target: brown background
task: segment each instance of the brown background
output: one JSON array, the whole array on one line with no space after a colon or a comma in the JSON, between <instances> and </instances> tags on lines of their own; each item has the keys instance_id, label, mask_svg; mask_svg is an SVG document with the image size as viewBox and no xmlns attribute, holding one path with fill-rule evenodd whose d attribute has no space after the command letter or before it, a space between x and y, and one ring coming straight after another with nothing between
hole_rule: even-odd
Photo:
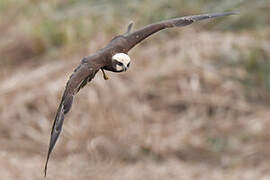
<instances>
[{"instance_id":1,"label":"brown background","mask_svg":"<svg viewBox=\"0 0 270 180\"><path fill-rule=\"evenodd\" d=\"M270 130L269 106L270 74L270 36L269 1L188 1L180 0L160 1L124 1L120 0L110 1L74 1L62 0L52 1L26 0L18 1L0 0L0 7L0 150L0 179L43 179L43 171L52 123L67 79L82 57L86 56L103 47L115 35L126 31L127 24L133 19L136 28L159 20L186 15L234 10L240 11L239 15L205 21L180 29L172 29L163 31L143 42L129 54L132 60L131 68L124 74L109 73L110 79L104 82L101 72L97 74L94 80L76 96L71 112L66 117L62 133L49 162L47 179L92 179L99 180L108 179L127 180L158 179L162 180L179 179L270 179Z\"/></svg>"}]
</instances>

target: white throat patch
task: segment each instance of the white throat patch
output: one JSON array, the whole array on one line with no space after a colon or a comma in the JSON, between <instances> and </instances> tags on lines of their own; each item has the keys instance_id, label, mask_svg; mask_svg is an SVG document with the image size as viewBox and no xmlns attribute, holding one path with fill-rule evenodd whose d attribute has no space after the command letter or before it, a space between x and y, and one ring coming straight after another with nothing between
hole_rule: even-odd
<instances>
[{"instance_id":1,"label":"white throat patch","mask_svg":"<svg viewBox=\"0 0 270 180\"><path fill-rule=\"evenodd\" d=\"M119 53L115 54L112 58L112 59L117 61L121 63L126 67L128 67L128 65L130 62L131 61L129 56L127 54L123 53ZM118 65L116 65L116 70L119 71L123 70L123 67Z\"/></svg>"}]
</instances>

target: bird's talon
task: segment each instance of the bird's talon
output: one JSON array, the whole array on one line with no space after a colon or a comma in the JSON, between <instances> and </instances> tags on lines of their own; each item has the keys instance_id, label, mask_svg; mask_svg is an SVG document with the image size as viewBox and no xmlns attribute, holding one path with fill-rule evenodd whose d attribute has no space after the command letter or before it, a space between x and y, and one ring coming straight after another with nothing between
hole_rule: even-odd
<instances>
[{"instance_id":1,"label":"bird's talon","mask_svg":"<svg viewBox=\"0 0 270 180\"><path fill-rule=\"evenodd\" d=\"M103 76L104 80L108 80L109 78L106 74Z\"/></svg>"},{"instance_id":2,"label":"bird's talon","mask_svg":"<svg viewBox=\"0 0 270 180\"><path fill-rule=\"evenodd\" d=\"M101 69L102 71L104 80L108 80L109 78L106 73L105 73L103 69Z\"/></svg>"}]
</instances>

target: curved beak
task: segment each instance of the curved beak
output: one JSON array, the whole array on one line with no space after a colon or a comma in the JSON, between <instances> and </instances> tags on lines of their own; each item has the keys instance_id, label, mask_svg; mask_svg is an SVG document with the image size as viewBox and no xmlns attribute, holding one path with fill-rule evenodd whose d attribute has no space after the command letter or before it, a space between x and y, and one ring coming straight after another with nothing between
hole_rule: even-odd
<instances>
[{"instance_id":1,"label":"curved beak","mask_svg":"<svg viewBox=\"0 0 270 180\"><path fill-rule=\"evenodd\" d=\"M128 67L124 65L123 66L124 71L127 71Z\"/></svg>"}]
</instances>

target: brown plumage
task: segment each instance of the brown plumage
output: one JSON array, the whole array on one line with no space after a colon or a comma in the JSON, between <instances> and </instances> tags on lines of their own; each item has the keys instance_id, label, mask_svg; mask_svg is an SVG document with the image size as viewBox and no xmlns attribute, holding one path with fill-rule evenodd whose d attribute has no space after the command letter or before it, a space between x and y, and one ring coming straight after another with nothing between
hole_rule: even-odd
<instances>
[{"instance_id":1,"label":"brown plumage","mask_svg":"<svg viewBox=\"0 0 270 180\"><path fill-rule=\"evenodd\" d=\"M95 53L94 55L86 57L82 59L80 65L75 69L73 73L70 77L67 83L59 106L56 115L51 132L51 136L49 146L45 167L45 178L46 176L47 166L50 155L57 140L61 131L64 120L64 116L68 113L72 105L74 95L89 82L93 79L96 73L101 69L103 73L104 79L108 79L104 71L105 70L116 72L121 72L127 70L129 66L130 60L127 54L133 47L149 36L163 29L168 28L185 26L197 21L212 18L231 15L236 13L230 12L226 13L207 14L201 15L189 16L171 19L163 21L148 25L132 33L131 34L131 30L133 23L129 24L127 31L125 34L114 37L105 48L102 49Z\"/></svg>"}]
</instances>

